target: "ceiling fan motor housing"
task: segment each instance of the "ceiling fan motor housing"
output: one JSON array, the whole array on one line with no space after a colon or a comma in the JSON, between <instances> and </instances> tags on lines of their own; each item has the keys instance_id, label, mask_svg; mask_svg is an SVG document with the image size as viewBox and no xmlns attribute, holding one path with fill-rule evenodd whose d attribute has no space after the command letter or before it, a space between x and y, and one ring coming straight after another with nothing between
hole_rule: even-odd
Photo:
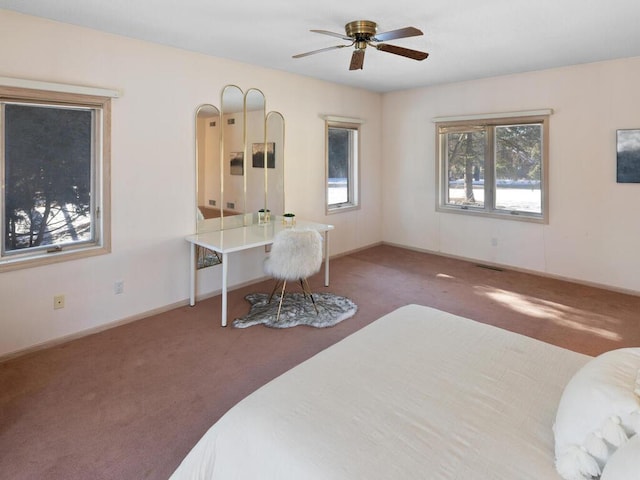
<instances>
[{"instance_id":1,"label":"ceiling fan motor housing","mask_svg":"<svg viewBox=\"0 0 640 480\"><path fill-rule=\"evenodd\" d=\"M364 20L348 22L345 26L346 35L354 39L359 42L362 41L368 41L376 35L377 31L377 25L375 22Z\"/></svg>"}]
</instances>

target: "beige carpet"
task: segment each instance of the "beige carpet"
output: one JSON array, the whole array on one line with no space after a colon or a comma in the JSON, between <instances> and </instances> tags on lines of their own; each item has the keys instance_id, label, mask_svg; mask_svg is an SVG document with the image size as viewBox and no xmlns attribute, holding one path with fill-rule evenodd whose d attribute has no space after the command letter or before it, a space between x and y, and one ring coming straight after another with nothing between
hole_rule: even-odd
<instances>
[{"instance_id":1,"label":"beige carpet","mask_svg":"<svg viewBox=\"0 0 640 480\"><path fill-rule=\"evenodd\" d=\"M166 479L209 426L240 399L279 374L381 316L407 303L418 303L491 324L592 355L617 347L640 345L640 298L515 272L487 270L468 263L381 245L331 262L331 288L322 287L322 273L310 279L313 291L334 293L348 297L359 306L355 316L331 328L319 329L302 326L288 329L220 327L220 296L178 309L0 364L0 479L92 479ZM229 293L229 319L245 315L250 307L243 297L251 292L271 292L272 282L264 282Z\"/></svg>"}]
</instances>

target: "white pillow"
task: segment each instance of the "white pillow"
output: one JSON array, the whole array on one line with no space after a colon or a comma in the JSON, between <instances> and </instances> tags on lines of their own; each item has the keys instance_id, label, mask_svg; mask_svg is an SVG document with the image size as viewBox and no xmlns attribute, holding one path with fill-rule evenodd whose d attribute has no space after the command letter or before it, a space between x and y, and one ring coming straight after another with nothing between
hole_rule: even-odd
<instances>
[{"instance_id":1,"label":"white pillow","mask_svg":"<svg viewBox=\"0 0 640 480\"><path fill-rule=\"evenodd\" d=\"M602 472L601 480L638 480L640 477L640 435L636 435L621 447L611 456Z\"/></svg>"},{"instance_id":2,"label":"white pillow","mask_svg":"<svg viewBox=\"0 0 640 480\"><path fill-rule=\"evenodd\" d=\"M566 480L589 480L600 475L610 455L632 435L640 431L640 396L636 391L640 389L638 384L640 365L640 348L624 348L607 352L591 360L576 373L566 386L559 404L554 426L556 465L557 472Z\"/></svg>"}]
</instances>

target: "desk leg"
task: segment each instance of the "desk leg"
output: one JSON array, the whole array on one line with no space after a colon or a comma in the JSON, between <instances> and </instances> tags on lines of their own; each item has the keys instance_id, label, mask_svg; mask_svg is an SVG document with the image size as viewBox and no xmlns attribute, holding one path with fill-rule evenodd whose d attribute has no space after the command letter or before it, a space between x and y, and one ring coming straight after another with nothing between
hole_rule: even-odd
<instances>
[{"instance_id":1,"label":"desk leg","mask_svg":"<svg viewBox=\"0 0 640 480\"><path fill-rule=\"evenodd\" d=\"M324 245L325 267L325 287L329 287L329 250L328 246L329 240L329 232L325 230L324 235Z\"/></svg>"},{"instance_id":2,"label":"desk leg","mask_svg":"<svg viewBox=\"0 0 640 480\"><path fill-rule=\"evenodd\" d=\"M195 266L196 260L195 256L196 254L196 247L194 243L190 243L190 283L189 290L190 294L189 301L190 306L195 306L195 299L196 277L196 264Z\"/></svg>"},{"instance_id":3,"label":"desk leg","mask_svg":"<svg viewBox=\"0 0 640 480\"><path fill-rule=\"evenodd\" d=\"M224 254L222 264L222 292L221 323L223 327L227 327L227 288L228 272L229 254Z\"/></svg>"}]
</instances>

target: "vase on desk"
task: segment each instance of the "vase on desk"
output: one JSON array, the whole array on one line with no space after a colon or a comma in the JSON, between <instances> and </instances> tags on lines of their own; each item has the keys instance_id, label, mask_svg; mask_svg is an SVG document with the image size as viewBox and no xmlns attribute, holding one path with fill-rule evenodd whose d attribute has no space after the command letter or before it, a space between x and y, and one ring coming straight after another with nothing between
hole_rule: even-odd
<instances>
[{"instance_id":1,"label":"vase on desk","mask_svg":"<svg viewBox=\"0 0 640 480\"><path fill-rule=\"evenodd\" d=\"M282 222L285 227L293 227L295 224L295 214L291 213L285 213L284 215L283 213L283 218Z\"/></svg>"},{"instance_id":2,"label":"vase on desk","mask_svg":"<svg viewBox=\"0 0 640 480\"><path fill-rule=\"evenodd\" d=\"M265 225L269 223L271 219L270 214L270 210L266 209L260 209L258 212L258 224L261 225Z\"/></svg>"}]
</instances>

